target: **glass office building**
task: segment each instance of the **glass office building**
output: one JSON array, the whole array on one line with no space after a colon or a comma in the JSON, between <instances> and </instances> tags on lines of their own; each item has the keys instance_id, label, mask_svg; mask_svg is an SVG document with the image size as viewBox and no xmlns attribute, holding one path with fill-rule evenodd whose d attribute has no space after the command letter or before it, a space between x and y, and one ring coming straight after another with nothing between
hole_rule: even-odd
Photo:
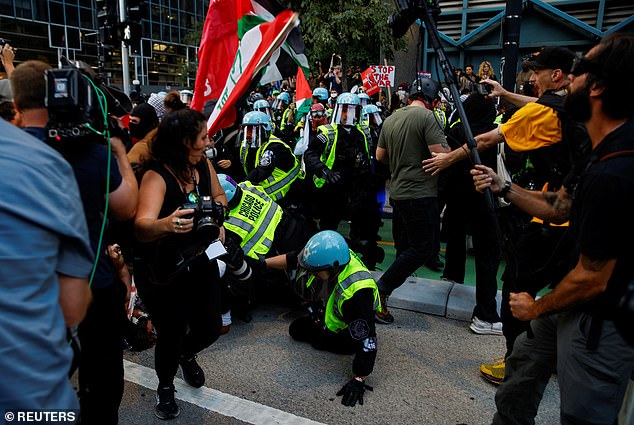
<instances>
[{"instance_id":1,"label":"glass office building","mask_svg":"<svg viewBox=\"0 0 634 425\"><path fill-rule=\"evenodd\" d=\"M98 63L97 39L98 35L95 0L0 0L0 38L9 39L16 50L16 63L30 59L41 59L54 66L59 63L61 56L82 60L96 67ZM195 67L188 64L195 62L199 39L192 35L202 27L208 4L207 0L149 0L145 2L147 8L142 21L142 39L141 48L130 56L130 80L137 79L145 86L161 88L173 88L192 87L195 79ZM106 50L104 64L106 73L111 84L122 84L121 47ZM118 0L110 0L113 6L118 7Z\"/></svg>"}]
</instances>

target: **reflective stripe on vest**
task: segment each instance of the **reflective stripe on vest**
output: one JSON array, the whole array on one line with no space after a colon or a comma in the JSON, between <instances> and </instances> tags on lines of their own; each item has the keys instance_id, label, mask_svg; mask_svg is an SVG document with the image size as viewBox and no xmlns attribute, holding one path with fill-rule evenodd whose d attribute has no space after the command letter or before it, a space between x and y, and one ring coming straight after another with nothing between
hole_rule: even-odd
<instances>
[{"instance_id":1,"label":"reflective stripe on vest","mask_svg":"<svg viewBox=\"0 0 634 425\"><path fill-rule=\"evenodd\" d=\"M224 226L241 237L241 246L246 256L258 260L260 255L266 255L270 250L273 242L275 231L282 217L282 209L270 199L268 195L257 187L248 182L241 182L238 186L242 189L240 203L229 212L229 218L225 221Z\"/></svg>"},{"instance_id":2,"label":"reflective stripe on vest","mask_svg":"<svg viewBox=\"0 0 634 425\"><path fill-rule=\"evenodd\" d=\"M258 182L267 194L275 201L282 199L289 190L292 183L299 177L301 169L299 161L289 146L276 137L271 137L269 141L259 149L256 154L256 164L259 164L261 155L271 143L280 143L287 149L294 159L294 166L288 171L284 171L276 167L268 178L262 182Z\"/></svg>"},{"instance_id":3,"label":"reflective stripe on vest","mask_svg":"<svg viewBox=\"0 0 634 425\"><path fill-rule=\"evenodd\" d=\"M287 107L285 111L283 112L280 124L280 130L283 131L285 130L287 125L288 117L292 110L290 107Z\"/></svg>"},{"instance_id":4,"label":"reflective stripe on vest","mask_svg":"<svg viewBox=\"0 0 634 425\"><path fill-rule=\"evenodd\" d=\"M447 120L446 116L443 110L439 108L434 108L434 113L436 117L436 119L441 126L443 131L446 128Z\"/></svg>"},{"instance_id":5,"label":"reflective stripe on vest","mask_svg":"<svg viewBox=\"0 0 634 425\"><path fill-rule=\"evenodd\" d=\"M341 310L344 302L352 298L357 291L363 289L372 288L374 297L373 310L378 311L380 308L380 301L378 289L374 280L371 275L356 254L350 250L351 260L338 277L338 282L329 298L326 308L324 321L328 329L333 332L338 332L348 327L344 320Z\"/></svg>"},{"instance_id":6,"label":"reflective stripe on vest","mask_svg":"<svg viewBox=\"0 0 634 425\"><path fill-rule=\"evenodd\" d=\"M247 162L246 164L249 149L248 147L241 145L240 150L240 160L243 167L243 169L248 176L248 172L247 168Z\"/></svg>"},{"instance_id":7,"label":"reflective stripe on vest","mask_svg":"<svg viewBox=\"0 0 634 425\"><path fill-rule=\"evenodd\" d=\"M328 169L332 170L336 156L336 147L338 139L338 125L327 124L318 127L317 132L325 135L328 141L321 155L320 160ZM364 140L364 146L368 160L370 160L368 140L371 137L370 132L368 127L357 125L354 127L362 133ZM325 183L325 179L317 176L313 174L313 182L317 188L321 188Z\"/></svg>"}]
</instances>

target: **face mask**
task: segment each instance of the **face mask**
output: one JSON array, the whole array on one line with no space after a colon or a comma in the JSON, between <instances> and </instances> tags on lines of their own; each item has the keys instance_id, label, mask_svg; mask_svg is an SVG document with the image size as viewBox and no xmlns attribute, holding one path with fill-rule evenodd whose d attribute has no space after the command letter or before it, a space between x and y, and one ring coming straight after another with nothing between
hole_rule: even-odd
<instances>
[{"instance_id":1,"label":"face mask","mask_svg":"<svg viewBox=\"0 0 634 425\"><path fill-rule=\"evenodd\" d=\"M337 97L337 94L335 93L333 93L329 96L334 99L335 98Z\"/></svg>"},{"instance_id":2,"label":"face mask","mask_svg":"<svg viewBox=\"0 0 634 425\"><path fill-rule=\"evenodd\" d=\"M402 96L403 95L407 94L406 93L406 92L402 90L398 90L398 91L397 93Z\"/></svg>"},{"instance_id":3,"label":"face mask","mask_svg":"<svg viewBox=\"0 0 634 425\"><path fill-rule=\"evenodd\" d=\"M140 122L138 123L129 122L129 129L130 137L139 140L143 139L151 129L152 128L147 128L147 126Z\"/></svg>"}]
</instances>

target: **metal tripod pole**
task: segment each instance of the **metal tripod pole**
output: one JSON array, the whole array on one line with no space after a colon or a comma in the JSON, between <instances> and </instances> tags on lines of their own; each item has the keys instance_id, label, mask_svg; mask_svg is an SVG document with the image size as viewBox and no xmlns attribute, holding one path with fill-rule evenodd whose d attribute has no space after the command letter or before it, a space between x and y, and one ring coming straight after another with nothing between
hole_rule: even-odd
<instances>
[{"instance_id":1,"label":"metal tripod pole","mask_svg":"<svg viewBox=\"0 0 634 425\"><path fill-rule=\"evenodd\" d=\"M447 58L444 50L440 42L440 38L433 14L435 11L424 2L425 8L425 12L420 18L424 23L428 34L429 40L434 50L448 86L456 108L462 123L467 140L467 144L471 151L471 155L474 163L480 165L481 161L477 148L477 143L474 138L463 106L459 99L460 98L456 76L453 68ZM484 193L489 210L494 211L495 206L492 191L488 188Z\"/></svg>"}]
</instances>

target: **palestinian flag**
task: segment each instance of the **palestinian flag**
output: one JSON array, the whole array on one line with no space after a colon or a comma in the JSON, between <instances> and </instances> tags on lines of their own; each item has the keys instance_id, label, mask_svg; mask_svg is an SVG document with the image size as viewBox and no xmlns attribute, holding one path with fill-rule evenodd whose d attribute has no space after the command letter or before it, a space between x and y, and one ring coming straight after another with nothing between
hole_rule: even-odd
<instances>
[{"instance_id":1,"label":"palestinian flag","mask_svg":"<svg viewBox=\"0 0 634 425\"><path fill-rule=\"evenodd\" d=\"M308 74L309 68L308 61L304 53L305 48L300 29L297 25L287 37L280 50L274 53L260 80L260 84L265 84L291 77L295 75L297 66L301 67ZM254 26L263 22L270 22L280 13L286 9L275 0L242 0L244 4L250 3L251 7L251 12L242 16L238 24L238 36L241 40L243 35Z\"/></svg>"},{"instance_id":2,"label":"palestinian flag","mask_svg":"<svg viewBox=\"0 0 634 425\"><path fill-rule=\"evenodd\" d=\"M235 105L237 101L246 91L255 75L263 69L272 57L274 52L278 50L292 29L299 24L298 14L285 9L270 22L258 24L244 34L240 42L230 72L215 108L208 121L207 126L210 135L222 129L231 126L235 120Z\"/></svg>"},{"instance_id":3,"label":"palestinian flag","mask_svg":"<svg viewBox=\"0 0 634 425\"><path fill-rule=\"evenodd\" d=\"M270 22L286 9L274 0L211 0L205 21L204 27L198 54L199 65L191 107L200 111L208 100L219 98L231 69L238 47L239 42L248 31L261 23ZM281 51L276 51L271 58L271 64L267 66L264 74L265 78L260 80L261 84L279 80L295 75L295 68L298 64L307 72L309 67L307 59L304 53L304 45L300 30L296 26L283 44Z\"/></svg>"},{"instance_id":4,"label":"palestinian flag","mask_svg":"<svg viewBox=\"0 0 634 425\"><path fill-rule=\"evenodd\" d=\"M198 53L198 68L193 97L190 108L201 111L205 103L212 99L218 99L226 81L238 47L237 22L242 15L238 9L237 0L211 0L205 21Z\"/></svg>"},{"instance_id":5,"label":"palestinian flag","mask_svg":"<svg viewBox=\"0 0 634 425\"><path fill-rule=\"evenodd\" d=\"M312 102L312 91L306 78L304 72L300 66L298 69L296 80L296 118L303 115L307 114L310 110Z\"/></svg>"}]
</instances>

